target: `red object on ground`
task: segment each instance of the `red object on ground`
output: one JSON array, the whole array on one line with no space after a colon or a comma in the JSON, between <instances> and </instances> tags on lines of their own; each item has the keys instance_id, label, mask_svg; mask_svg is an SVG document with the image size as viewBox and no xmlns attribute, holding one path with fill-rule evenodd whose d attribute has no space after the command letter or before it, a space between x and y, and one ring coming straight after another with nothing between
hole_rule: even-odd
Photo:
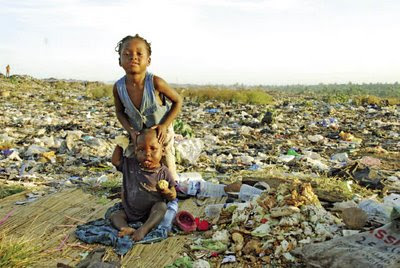
<instances>
[{"instance_id":1,"label":"red object on ground","mask_svg":"<svg viewBox=\"0 0 400 268\"><path fill-rule=\"evenodd\" d=\"M210 225L208 221L206 220L201 220L197 217L196 219L195 217L195 221L197 226L197 230L201 231L205 231L209 230Z\"/></svg>"},{"instance_id":2,"label":"red object on ground","mask_svg":"<svg viewBox=\"0 0 400 268\"><path fill-rule=\"evenodd\" d=\"M212 252L211 255L211 257L217 257L219 254L216 252Z\"/></svg>"},{"instance_id":3,"label":"red object on ground","mask_svg":"<svg viewBox=\"0 0 400 268\"><path fill-rule=\"evenodd\" d=\"M263 224L267 222L269 220L265 218L263 218L262 220L261 218L261 223L263 223Z\"/></svg>"},{"instance_id":4,"label":"red object on ground","mask_svg":"<svg viewBox=\"0 0 400 268\"><path fill-rule=\"evenodd\" d=\"M180 229L186 233L189 233L196 230L197 227L196 224L195 220L192 214L187 211L181 211L176 214L176 219L175 217L176 223Z\"/></svg>"}]
</instances>

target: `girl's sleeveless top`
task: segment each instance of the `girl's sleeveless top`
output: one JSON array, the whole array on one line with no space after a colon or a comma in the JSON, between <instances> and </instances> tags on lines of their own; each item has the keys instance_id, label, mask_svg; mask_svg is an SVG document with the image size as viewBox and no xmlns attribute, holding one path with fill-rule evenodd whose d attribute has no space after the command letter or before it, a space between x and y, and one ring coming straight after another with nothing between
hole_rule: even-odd
<instances>
[{"instance_id":1,"label":"girl's sleeveless top","mask_svg":"<svg viewBox=\"0 0 400 268\"><path fill-rule=\"evenodd\" d=\"M160 123L160 122L168 112L170 108L165 100L165 96L163 96L163 105L159 104L156 99L155 90L153 80L153 74L147 72L145 77L144 90L140 108L141 109L137 109L132 102L128 94L125 81L127 76L124 76L116 82L117 91L120 99L124 107L124 110L127 116L129 121L136 131L140 131L144 128L149 128L155 125Z\"/></svg>"}]
</instances>

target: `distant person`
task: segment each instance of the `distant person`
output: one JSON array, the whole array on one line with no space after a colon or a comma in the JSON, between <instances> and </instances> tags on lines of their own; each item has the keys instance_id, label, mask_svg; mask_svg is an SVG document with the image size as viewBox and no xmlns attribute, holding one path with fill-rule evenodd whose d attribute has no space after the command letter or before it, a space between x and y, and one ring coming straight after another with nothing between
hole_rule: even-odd
<instances>
[{"instance_id":1,"label":"distant person","mask_svg":"<svg viewBox=\"0 0 400 268\"><path fill-rule=\"evenodd\" d=\"M142 240L145 236L148 233L162 221L167 209L166 200L171 201L176 198L175 182L170 172L166 166L160 163L161 158L164 152L164 146L160 143L155 129L143 129L137 137L134 157L127 157L123 156L123 149L117 145L112 156L112 163L117 169L123 173L123 185L121 197L122 201L122 210L118 210L111 214L110 219L114 227L119 230L118 236L130 235L134 241ZM144 222L142 226L135 230L127 224L139 221Z\"/></svg>"},{"instance_id":2,"label":"distant person","mask_svg":"<svg viewBox=\"0 0 400 268\"><path fill-rule=\"evenodd\" d=\"M7 65L6 68L6 77L9 77L10 75L10 65Z\"/></svg>"},{"instance_id":3,"label":"distant person","mask_svg":"<svg viewBox=\"0 0 400 268\"><path fill-rule=\"evenodd\" d=\"M146 71L151 61L151 47L149 42L137 34L134 36L127 36L117 43L116 50L119 55L119 65L124 69L126 74L115 83L113 89L114 100L117 118L130 136L130 144L124 153L128 156L134 151L137 133L144 128L151 128L157 130L157 136L161 144L165 144L165 156L162 160L173 174L174 179L177 179L174 150L174 133L172 123L181 110L182 104L182 97L161 78ZM171 107L166 101L166 97L172 103Z\"/></svg>"}]
</instances>

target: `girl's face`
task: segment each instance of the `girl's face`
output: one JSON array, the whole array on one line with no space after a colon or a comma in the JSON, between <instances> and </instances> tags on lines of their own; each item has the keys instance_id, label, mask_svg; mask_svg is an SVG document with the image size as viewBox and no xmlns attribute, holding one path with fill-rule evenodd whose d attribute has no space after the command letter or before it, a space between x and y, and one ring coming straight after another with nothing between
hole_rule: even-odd
<instances>
[{"instance_id":1,"label":"girl's face","mask_svg":"<svg viewBox=\"0 0 400 268\"><path fill-rule=\"evenodd\" d=\"M144 41L136 38L125 42L122 47L120 58L120 64L127 74L137 74L146 72L147 66L151 65L150 64L150 58L147 47Z\"/></svg>"}]
</instances>

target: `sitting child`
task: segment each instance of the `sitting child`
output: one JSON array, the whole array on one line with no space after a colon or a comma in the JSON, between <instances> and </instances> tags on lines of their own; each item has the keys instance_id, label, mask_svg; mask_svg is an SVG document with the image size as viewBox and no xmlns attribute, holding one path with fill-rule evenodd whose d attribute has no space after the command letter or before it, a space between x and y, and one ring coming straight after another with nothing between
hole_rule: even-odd
<instances>
[{"instance_id":1,"label":"sitting child","mask_svg":"<svg viewBox=\"0 0 400 268\"><path fill-rule=\"evenodd\" d=\"M119 231L118 235L121 237L125 235L131 235L134 241L138 241L143 239L145 235L149 232L161 222L167 209L166 200L170 201L176 199L175 182L168 168L160 163L161 158L164 152L164 147L157 138L157 134L155 129L143 129L137 137L135 152L135 157L130 158L123 156L123 149L119 146L116 147L112 156L112 163L119 171L123 172L123 178L122 201L123 209L113 213L110 218L112 223ZM142 226L136 230L128 226L128 222L136 222L138 221L145 222ZM163 180L168 181L168 187L162 187L163 182L158 183Z\"/></svg>"}]
</instances>

